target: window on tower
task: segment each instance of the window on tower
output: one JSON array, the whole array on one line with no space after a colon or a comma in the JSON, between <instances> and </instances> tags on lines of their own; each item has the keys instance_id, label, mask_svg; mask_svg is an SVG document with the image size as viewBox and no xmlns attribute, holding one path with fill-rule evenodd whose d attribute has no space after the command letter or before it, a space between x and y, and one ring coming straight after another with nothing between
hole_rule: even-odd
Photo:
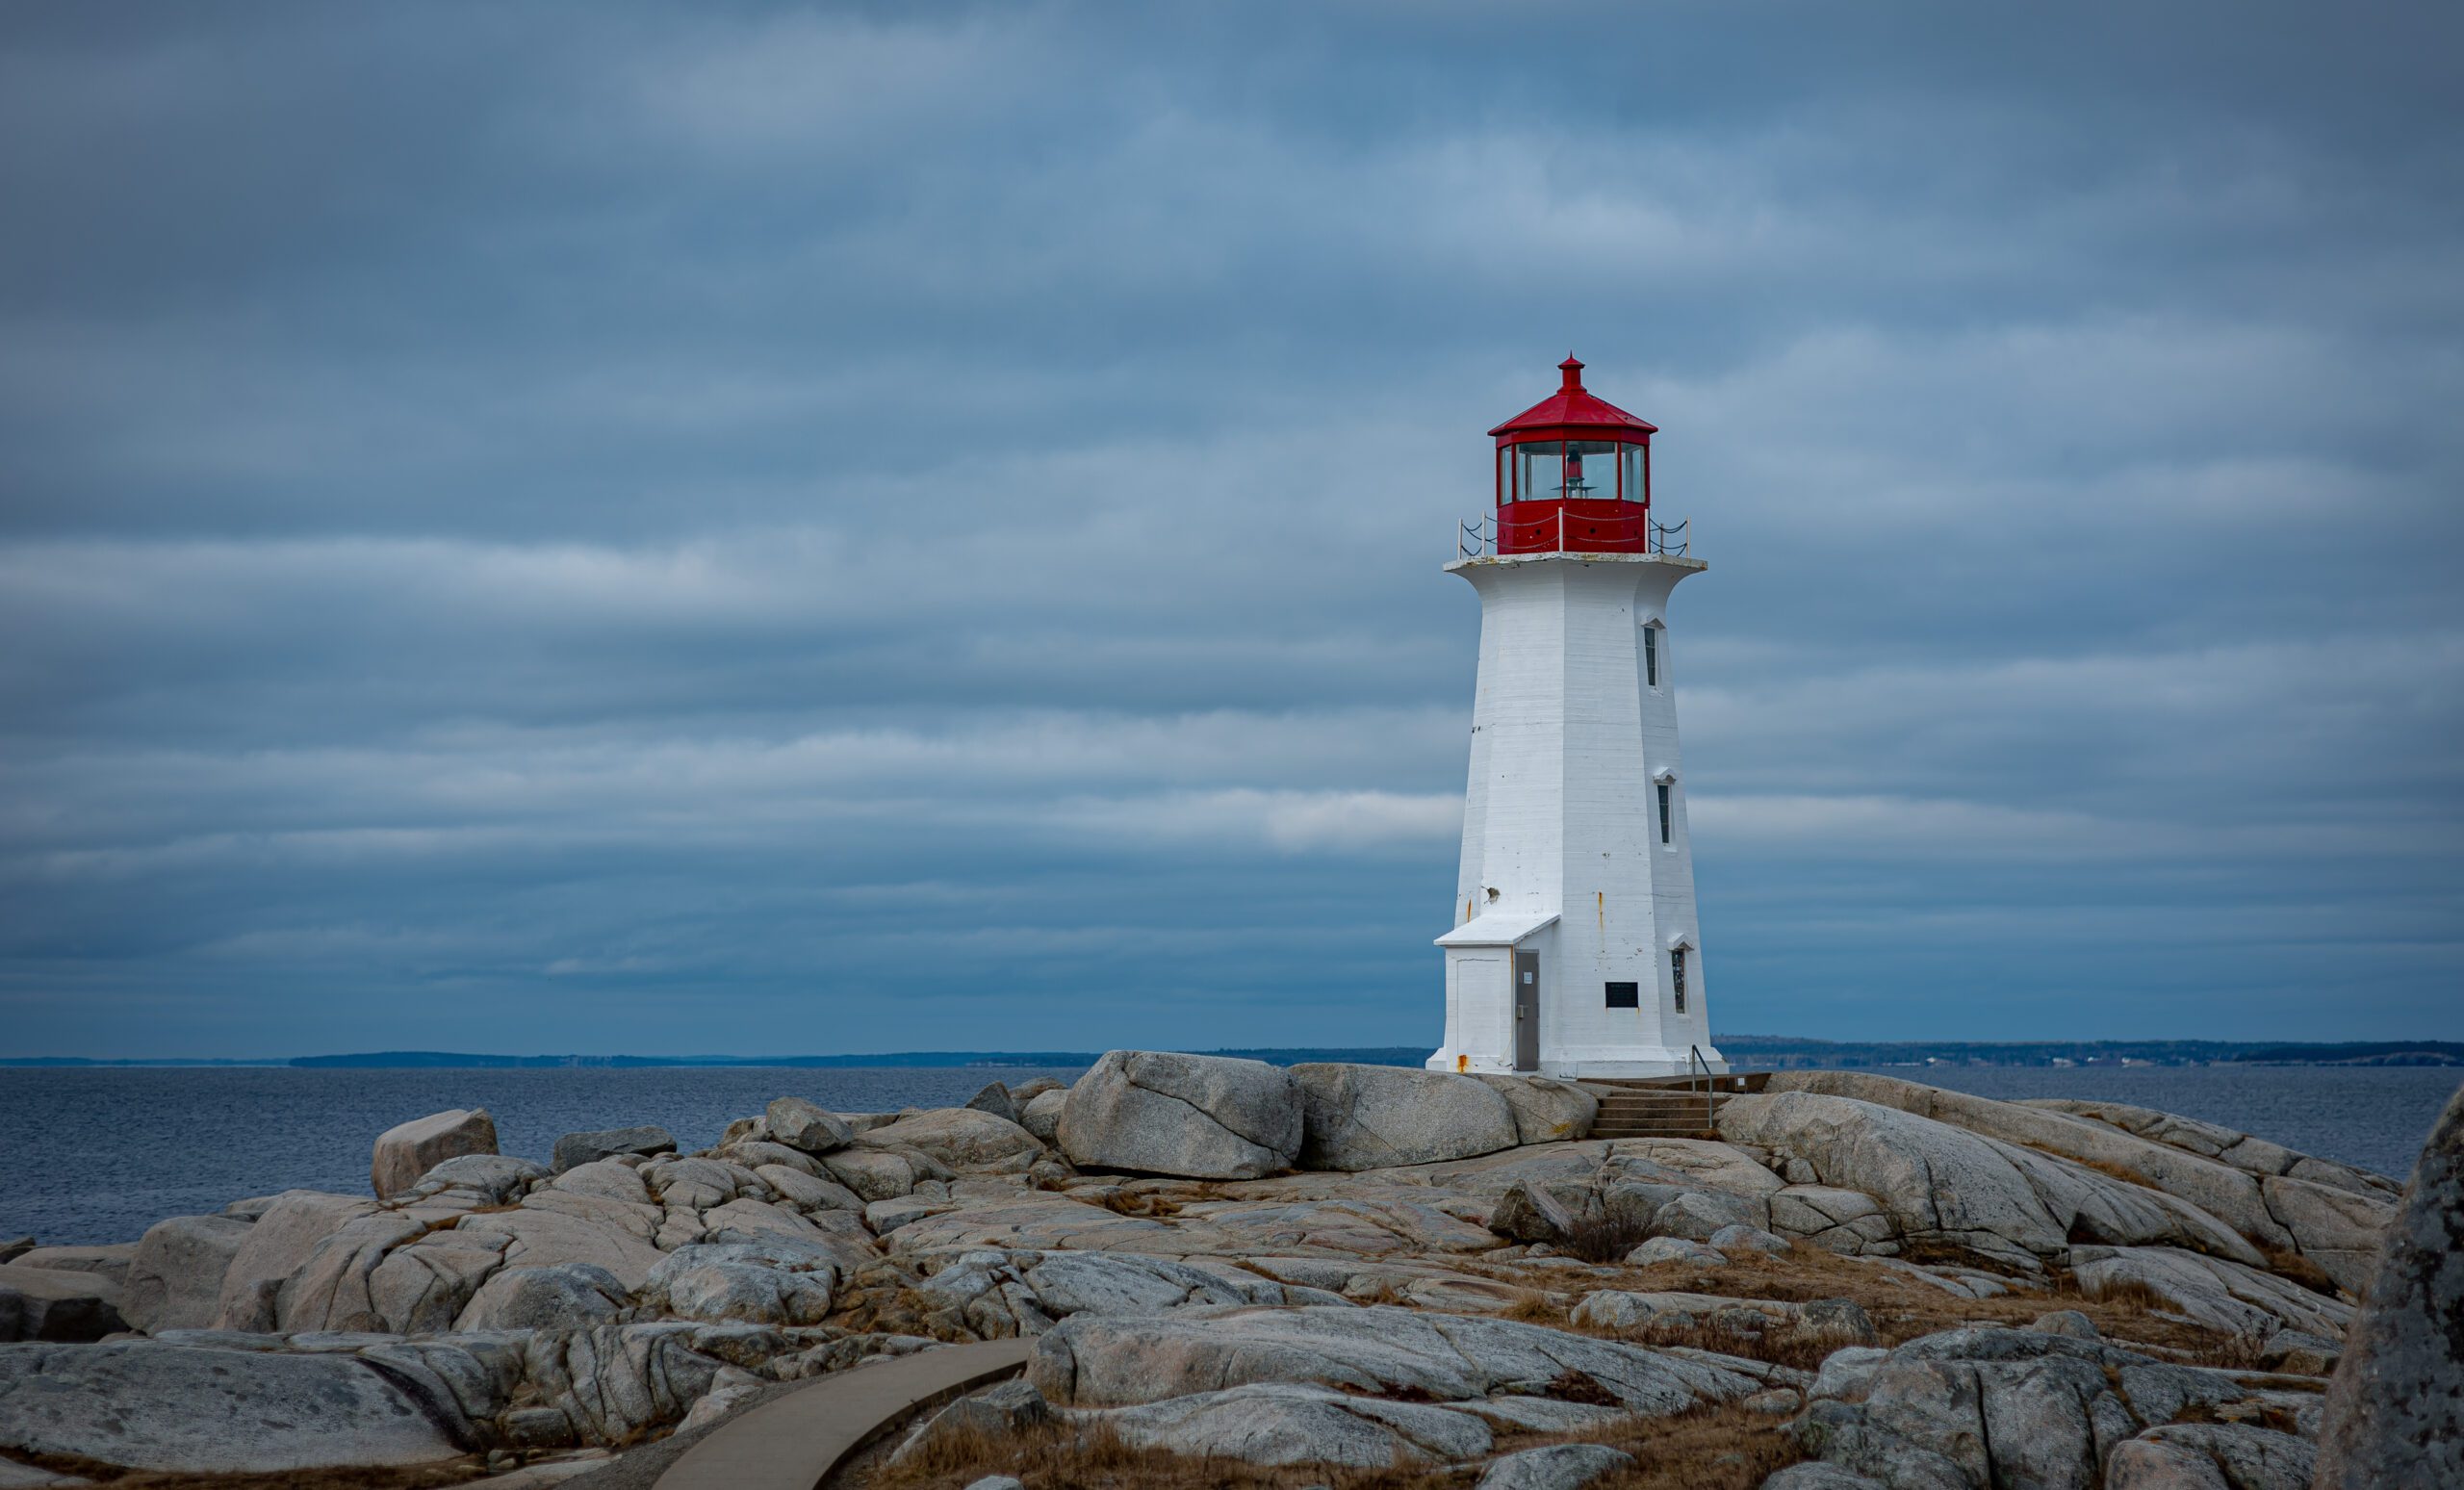
<instances>
[{"instance_id":1,"label":"window on tower","mask_svg":"<svg viewBox=\"0 0 2464 1490\"><path fill-rule=\"evenodd\" d=\"M1686 970L1687 949L1680 947L1671 950L1672 984L1674 998L1674 1011L1679 1014L1684 1013L1686 1006Z\"/></svg>"},{"instance_id":2,"label":"window on tower","mask_svg":"<svg viewBox=\"0 0 2464 1490\"><path fill-rule=\"evenodd\" d=\"M1673 817L1672 812L1672 783L1664 780L1656 784L1656 789L1659 839L1664 845L1672 843Z\"/></svg>"},{"instance_id":3,"label":"window on tower","mask_svg":"<svg viewBox=\"0 0 2464 1490\"><path fill-rule=\"evenodd\" d=\"M1656 688L1659 684L1659 663L1657 639L1660 629L1659 625L1655 622L1646 624L1643 629L1643 647L1647 687Z\"/></svg>"}]
</instances>

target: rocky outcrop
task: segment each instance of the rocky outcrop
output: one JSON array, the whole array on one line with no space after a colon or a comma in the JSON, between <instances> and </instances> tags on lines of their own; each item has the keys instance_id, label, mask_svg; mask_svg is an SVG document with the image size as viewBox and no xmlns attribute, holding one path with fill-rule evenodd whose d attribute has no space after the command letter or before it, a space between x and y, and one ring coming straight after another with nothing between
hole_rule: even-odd
<instances>
[{"instance_id":1,"label":"rocky outcrop","mask_svg":"<svg viewBox=\"0 0 2464 1490\"><path fill-rule=\"evenodd\" d=\"M2258 1270L2176 1248L2079 1246L2072 1249L2071 1263L2081 1289L2092 1297L2131 1286L2146 1290L2176 1315L2231 1334L2262 1340L2287 1327L2325 1337L2340 1337L2354 1313L2349 1305Z\"/></svg>"},{"instance_id":2,"label":"rocky outcrop","mask_svg":"<svg viewBox=\"0 0 2464 1490\"><path fill-rule=\"evenodd\" d=\"M531 1336L521 1363L526 1379L589 1441L623 1443L650 1428L677 1421L710 1389L727 1363L695 1348L697 1339L716 1343L693 1325L676 1321L628 1324L598 1324L579 1330Z\"/></svg>"},{"instance_id":3,"label":"rocky outcrop","mask_svg":"<svg viewBox=\"0 0 2464 1490\"><path fill-rule=\"evenodd\" d=\"M2458 1090L2432 1129L2413 1172L2397 1223L2390 1229L2330 1390L2316 1479L2319 1490L2353 1490L2400 1484L2464 1484L2464 1090Z\"/></svg>"},{"instance_id":4,"label":"rocky outcrop","mask_svg":"<svg viewBox=\"0 0 2464 1490\"><path fill-rule=\"evenodd\" d=\"M2392 1186L2365 1171L2311 1158L2246 1135L2141 1108L2072 1103L2054 1106L2002 1102L1870 1073L1850 1071L1791 1071L1774 1073L1768 1091L1820 1092L1890 1107L2013 1145L2058 1156L2175 1197L2224 1223L2257 1248L2298 1253L2318 1264L2342 1286L2355 1289L2366 1279L2379 1234L2392 1213Z\"/></svg>"},{"instance_id":5,"label":"rocky outcrop","mask_svg":"<svg viewBox=\"0 0 2464 1490\"><path fill-rule=\"evenodd\" d=\"M449 1110L406 1121L387 1130L374 1143L372 1161L372 1185L378 1199L389 1199L412 1188L438 1163L462 1155L498 1153L498 1138L492 1116L483 1110Z\"/></svg>"},{"instance_id":6,"label":"rocky outcrop","mask_svg":"<svg viewBox=\"0 0 2464 1490\"><path fill-rule=\"evenodd\" d=\"M2266 1260L2250 1242L2202 1210L2159 1191L2115 1179L2074 1162L1872 1102L1802 1091L1731 1098L1715 1119L1724 1138L1763 1146L1807 1167L1814 1182L1875 1196L1902 1235L1945 1241L2014 1260L2062 1257L2074 1240L2111 1245L2184 1246L2258 1267Z\"/></svg>"},{"instance_id":7,"label":"rocky outcrop","mask_svg":"<svg viewBox=\"0 0 2464 1490\"><path fill-rule=\"evenodd\" d=\"M2177 1424L2153 1428L2115 1448L2105 1467L2104 1490L2310 1490L2315 1473L2314 1446L2297 1435L2251 1424Z\"/></svg>"},{"instance_id":8,"label":"rocky outcrop","mask_svg":"<svg viewBox=\"0 0 2464 1490\"><path fill-rule=\"evenodd\" d=\"M687 1246L678 1249L656 1266L644 1287L646 1297L675 1318L717 1323L730 1322L791 1325L817 1323L829 1314L839 1268L828 1244L772 1235L761 1240Z\"/></svg>"},{"instance_id":9,"label":"rocky outcrop","mask_svg":"<svg viewBox=\"0 0 2464 1490\"><path fill-rule=\"evenodd\" d=\"M384 1373L351 1355L198 1349L141 1341L85 1347L0 1346L0 1442L34 1454L67 1455L138 1469L192 1474L268 1473L327 1466L399 1466L451 1458L465 1450L420 1399Z\"/></svg>"},{"instance_id":10,"label":"rocky outcrop","mask_svg":"<svg viewBox=\"0 0 2464 1490\"><path fill-rule=\"evenodd\" d=\"M2294 1417L2316 1400L2308 1395L2245 1386L2229 1372L2169 1364L2117 1346L2035 1331L1974 1327L1927 1336L1886 1352L1877 1349L1839 1351L1824 1363L1798 1426L1801 1440L1818 1458L1888 1486L1944 1490L2005 1484L2093 1490L2107 1455L2128 1439L2190 1416L2212 1421L2233 1415Z\"/></svg>"},{"instance_id":11,"label":"rocky outcrop","mask_svg":"<svg viewBox=\"0 0 2464 1490\"><path fill-rule=\"evenodd\" d=\"M1741 1298L1684 1292L1647 1293L1602 1289L1585 1295L1569 1313L1574 1323L1596 1328L1630 1330L1656 1325L1685 1327L1707 1324L1750 1337L1774 1329L1835 1340L1843 1345L1873 1345L1878 1338L1875 1325L1862 1308L1845 1297L1803 1302Z\"/></svg>"},{"instance_id":12,"label":"rocky outcrop","mask_svg":"<svg viewBox=\"0 0 2464 1490\"><path fill-rule=\"evenodd\" d=\"M123 1292L122 1311L132 1328L149 1332L174 1328L199 1328L213 1325L223 1279L250 1230L249 1223L221 1215L168 1218L149 1228L137 1246Z\"/></svg>"},{"instance_id":13,"label":"rocky outcrop","mask_svg":"<svg viewBox=\"0 0 2464 1490\"><path fill-rule=\"evenodd\" d=\"M1504 1455L1490 1463L1474 1490L1576 1490L1608 1475L1633 1466L1637 1462L1631 1454L1604 1445L1574 1443L1546 1446Z\"/></svg>"},{"instance_id":14,"label":"rocky outcrop","mask_svg":"<svg viewBox=\"0 0 2464 1490\"><path fill-rule=\"evenodd\" d=\"M630 1127L572 1133L559 1138L552 1150L552 1169L559 1174L582 1165L626 1155L646 1156L677 1152L678 1143L666 1129L651 1124Z\"/></svg>"},{"instance_id":15,"label":"rocky outcrop","mask_svg":"<svg viewBox=\"0 0 2464 1490\"><path fill-rule=\"evenodd\" d=\"M1082 1314L1117 1316L1153 1313L1194 1304L1346 1303L1340 1297L1305 1287L1294 1287L1237 1269L1206 1270L1165 1258L1094 1252L984 1249L966 1252L941 1264L917 1288L956 1323L982 1340L1040 1335L1060 1320Z\"/></svg>"},{"instance_id":16,"label":"rocky outcrop","mask_svg":"<svg viewBox=\"0 0 2464 1490\"><path fill-rule=\"evenodd\" d=\"M2218 1124L2148 1108L2097 1100L2042 1098L2023 1100L2010 1105L2054 1111L2117 1129L2163 1145L2211 1159L2262 1177L2285 1175L2394 1201L2401 1192L2399 1183L2366 1169L2309 1155Z\"/></svg>"},{"instance_id":17,"label":"rocky outcrop","mask_svg":"<svg viewBox=\"0 0 2464 1490\"><path fill-rule=\"evenodd\" d=\"M1503 1320L1427 1314L1389 1306L1269 1308L1237 1306L1186 1308L1167 1314L1125 1317L1075 1316L1040 1337L1029 1376L1056 1403L1097 1407L1152 1402L1211 1389L1226 1381L1309 1383L1378 1394L1424 1393L1437 1400L1460 1400L1504 1394L1542 1394L1569 1373L1580 1373L1632 1412L1672 1413L1707 1401L1728 1401L1759 1390L1774 1368L1725 1357L1676 1355Z\"/></svg>"},{"instance_id":18,"label":"rocky outcrop","mask_svg":"<svg viewBox=\"0 0 2464 1490\"><path fill-rule=\"evenodd\" d=\"M1217 1391L1194 1393L1150 1403L1079 1415L1079 1421L1105 1425L1130 1447L1166 1450L1178 1454L1269 1465L1322 1464L1367 1468L1455 1461L1487 1453L1494 1439L1490 1427L1476 1415L1442 1407L1347 1395L1322 1387L1286 1383L1250 1383Z\"/></svg>"},{"instance_id":19,"label":"rocky outcrop","mask_svg":"<svg viewBox=\"0 0 2464 1490\"><path fill-rule=\"evenodd\" d=\"M1253 1178L1290 1168L1302 1146L1300 1092L1290 1071L1256 1061L1146 1052L1115 1051L1106 1053L1070 1090L1055 1130L1058 1144L1072 1163L1084 1167L1217 1179Z\"/></svg>"},{"instance_id":20,"label":"rocky outcrop","mask_svg":"<svg viewBox=\"0 0 2464 1490\"><path fill-rule=\"evenodd\" d=\"M1304 1135L1298 1161L1304 1169L1351 1171L1463 1159L1512 1147L1519 1142L1516 1113L1500 1090L1470 1076L1396 1067L1337 1064L1303 1064L1290 1069L1303 1098Z\"/></svg>"},{"instance_id":21,"label":"rocky outcrop","mask_svg":"<svg viewBox=\"0 0 2464 1490\"><path fill-rule=\"evenodd\" d=\"M120 1309L122 1292L118 1284L101 1273L47 1270L19 1263L0 1264L0 1342L90 1342L126 1327Z\"/></svg>"}]
</instances>

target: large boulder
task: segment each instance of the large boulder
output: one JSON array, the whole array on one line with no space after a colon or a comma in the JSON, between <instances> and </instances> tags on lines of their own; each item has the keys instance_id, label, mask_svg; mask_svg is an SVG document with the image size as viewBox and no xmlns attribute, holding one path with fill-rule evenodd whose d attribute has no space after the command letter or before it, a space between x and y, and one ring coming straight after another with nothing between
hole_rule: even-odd
<instances>
[{"instance_id":1,"label":"large boulder","mask_svg":"<svg viewBox=\"0 0 2464 1490\"><path fill-rule=\"evenodd\" d=\"M131 1327L150 1333L174 1328L212 1327L224 1277L250 1231L249 1223L225 1216L191 1216L169 1218L149 1228L137 1246L124 1287L122 1312Z\"/></svg>"},{"instance_id":2,"label":"large boulder","mask_svg":"<svg viewBox=\"0 0 2464 1490\"><path fill-rule=\"evenodd\" d=\"M277 1327L281 1290L322 1243L354 1220L376 1213L375 1202L355 1197L303 1190L287 1192L274 1198L257 1218L229 1263L217 1300L215 1325L218 1328L268 1331Z\"/></svg>"},{"instance_id":3,"label":"large boulder","mask_svg":"<svg viewBox=\"0 0 2464 1490\"><path fill-rule=\"evenodd\" d=\"M1499 1090L1470 1076L1396 1067L1321 1063L1296 1066L1291 1071L1302 1093L1305 1134L1298 1160L1304 1169L1350 1171L1465 1159L1513 1146L1520 1142L1515 1111Z\"/></svg>"},{"instance_id":4,"label":"large boulder","mask_svg":"<svg viewBox=\"0 0 2464 1490\"><path fill-rule=\"evenodd\" d=\"M676 1317L715 1323L735 1322L783 1325L817 1324L830 1311L837 1271L828 1247L777 1236L761 1242L690 1246L677 1249L654 1269L643 1291Z\"/></svg>"},{"instance_id":5,"label":"large boulder","mask_svg":"<svg viewBox=\"0 0 2464 1490\"><path fill-rule=\"evenodd\" d=\"M885 1150L916 1149L953 1169L1019 1169L1043 1153L1043 1144L1034 1135L1010 1118L975 1108L935 1109L910 1116L856 1137L857 1146Z\"/></svg>"},{"instance_id":6,"label":"large boulder","mask_svg":"<svg viewBox=\"0 0 2464 1490\"><path fill-rule=\"evenodd\" d=\"M32 1248L10 1260L19 1265L54 1272L91 1272L124 1285L138 1246L136 1243L97 1245L70 1245Z\"/></svg>"},{"instance_id":7,"label":"large boulder","mask_svg":"<svg viewBox=\"0 0 2464 1490\"><path fill-rule=\"evenodd\" d=\"M1498 1091L1507 1101L1515 1120L1519 1143L1527 1144L1587 1139L1598 1116L1599 1098L1578 1083L1549 1078L1488 1073L1475 1078Z\"/></svg>"},{"instance_id":8,"label":"large boulder","mask_svg":"<svg viewBox=\"0 0 2464 1490\"><path fill-rule=\"evenodd\" d=\"M666 1129L652 1124L630 1127L572 1133L559 1138L552 1150L552 1169L558 1175L578 1166L624 1155L649 1155L677 1152L678 1143Z\"/></svg>"},{"instance_id":9,"label":"large boulder","mask_svg":"<svg viewBox=\"0 0 2464 1490\"><path fill-rule=\"evenodd\" d=\"M2104 1490L2311 1490L2315 1469L2315 1446L2294 1434L2247 1424L2181 1424L2157 1426L2117 1447L2106 1463Z\"/></svg>"},{"instance_id":10,"label":"large boulder","mask_svg":"<svg viewBox=\"0 0 2464 1490\"><path fill-rule=\"evenodd\" d=\"M704 1327L678 1321L629 1324L596 1323L581 1329L530 1335L523 1365L525 1374L549 1402L561 1409L582 1437L597 1444L623 1444L681 1418L713 1385L726 1363L694 1348L694 1341L707 1334Z\"/></svg>"},{"instance_id":11,"label":"large boulder","mask_svg":"<svg viewBox=\"0 0 2464 1490\"><path fill-rule=\"evenodd\" d=\"M373 1145L371 1179L375 1195L385 1200L413 1188L436 1164L461 1155L498 1153L498 1138L492 1117L484 1110L449 1110L402 1122L382 1133Z\"/></svg>"},{"instance_id":12,"label":"large boulder","mask_svg":"<svg viewBox=\"0 0 2464 1490\"><path fill-rule=\"evenodd\" d=\"M761 1126L778 1143L801 1153L818 1156L845 1147L854 1136L851 1126L835 1114L801 1097L783 1096L768 1103Z\"/></svg>"},{"instance_id":13,"label":"large boulder","mask_svg":"<svg viewBox=\"0 0 2464 1490\"><path fill-rule=\"evenodd\" d=\"M549 1267L514 1268L498 1271L479 1288L452 1325L456 1331L567 1329L616 1316L627 1303L627 1287L610 1272L586 1264L565 1264Z\"/></svg>"},{"instance_id":14,"label":"large boulder","mask_svg":"<svg viewBox=\"0 0 2464 1490\"><path fill-rule=\"evenodd\" d=\"M126 1327L120 1310L122 1288L109 1277L95 1272L54 1271L15 1263L0 1264L0 1342L35 1341L64 1343L91 1342Z\"/></svg>"},{"instance_id":15,"label":"large boulder","mask_svg":"<svg viewBox=\"0 0 2464 1490\"><path fill-rule=\"evenodd\" d=\"M386 1374L352 1356L192 1348L144 1340L79 1347L0 1346L0 1443L27 1453L70 1456L139 1470L187 1474L267 1474L311 1468L405 1466L453 1458L465 1451L426 1405Z\"/></svg>"},{"instance_id":16,"label":"large boulder","mask_svg":"<svg viewBox=\"0 0 2464 1490\"><path fill-rule=\"evenodd\" d=\"M2390 1228L2330 1388L2319 1444L2318 1490L2361 1490L2374 1486L2464 1484L2464 1089L2459 1089L2436 1122L2421 1154L2395 1225Z\"/></svg>"},{"instance_id":17,"label":"large boulder","mask_svg":"<svg viewBox=\"0 0 2464 1490\"><path fill-rule=\"evenodd\" d=\"M1058 1123L1068 1097L1068 1089L1057 1087L1038 1093L1026 1101L1020 1109L1018 1119L1022 1127L1046 1143L1056 1143Z\"/></svg>"},{"instance_id":18,"label":"large boulder","mask_svg":"<svg viewBox=\"0 0 2464 1490\"><path fill-rule=\"evenodd\" d=\"M1071 1088L1055 1129L1058 1145L1078 1166L1215 1179L1252 1179L1290 1168L1301 1149L1303 1123L1299 1088L1289 1071L1261 1062L1170 1053L1109 1051Z\"/></svg>"}]
</instances>

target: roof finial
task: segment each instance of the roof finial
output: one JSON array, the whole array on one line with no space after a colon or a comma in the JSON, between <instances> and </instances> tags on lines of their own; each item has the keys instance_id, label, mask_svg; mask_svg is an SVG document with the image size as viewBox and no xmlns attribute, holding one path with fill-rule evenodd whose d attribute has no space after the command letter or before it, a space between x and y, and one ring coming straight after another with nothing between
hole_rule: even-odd
<instances>
[{"instance_id":1,"label":"roof finial","mask_svg":"<svg viewBox=\"0 0 2464 1490\"><path fill-rule=\"evenodd\" d=\"M1567 358L1558 365L1561 371L1561 392L1583 392L1580 374L1583 365L1570 350Z\"/></svg>"}]
</instances>

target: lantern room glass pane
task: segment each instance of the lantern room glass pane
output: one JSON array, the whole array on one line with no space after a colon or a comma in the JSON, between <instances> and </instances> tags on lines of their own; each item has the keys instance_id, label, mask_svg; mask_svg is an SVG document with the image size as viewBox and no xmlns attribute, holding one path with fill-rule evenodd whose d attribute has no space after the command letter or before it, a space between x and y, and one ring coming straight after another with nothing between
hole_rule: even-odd
<instances>
[{"instance_id":1,"label":"lantern room glass pane","mask_svg":"<svg viewBox=\"0 0 2464 1490\"><path fill-rule=\"evenodd\" d=\"M1644 477L1643 446L1636 444L1626 444L1619 447L1623 468L1623 487L1625 500L1640 503L1644 499Z\"/></svg>"},{"instance_id":2,"label":"lantern room glass pane","mask_svg":"<svg viewBox=\"0 0 2464 1490\"><path fill-rule=\"evenodd\" d=\"M1515 498L1520 501L1553 500L1559 496L1561 484L1561 444L1557 442L1521 444L1511 448L1516 453L1518 476Z\"/></svg>"},{"instance_id":3,"label":"lantern room glass pane","mask_svg":"<svg viewBox=\"0 0 2464 1490\"><path fill-rule=\"evenodd\" d=\"M1564 466L1564 494L1570 498L1592 500L1612 500L1617 496L1616 446L1613 442L1594 441L1570 441L1565 444Z\"/></svg>"}]
</instances>

